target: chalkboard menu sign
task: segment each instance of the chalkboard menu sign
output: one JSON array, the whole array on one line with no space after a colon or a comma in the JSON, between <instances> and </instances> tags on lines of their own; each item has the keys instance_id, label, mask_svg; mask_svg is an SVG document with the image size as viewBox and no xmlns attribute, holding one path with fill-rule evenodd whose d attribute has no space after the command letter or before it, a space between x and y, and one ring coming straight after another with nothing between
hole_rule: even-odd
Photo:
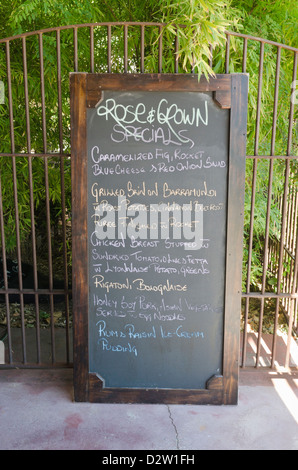
<instances>
[{"instance_id":1,"label":"chalkboard menu sign","mask_svg":"<svg viewBox=\"0 0 298 470\"><path fill-rule=\"evenodd\" d=\"M72 164L74 374L75 399L79 401L106 402L229 404L237 403L240 305L247 93L248 78L246 74L222 75L199 80L196 75L130 75L73 73L71 77Z\"/></svg>"}]
</instances>

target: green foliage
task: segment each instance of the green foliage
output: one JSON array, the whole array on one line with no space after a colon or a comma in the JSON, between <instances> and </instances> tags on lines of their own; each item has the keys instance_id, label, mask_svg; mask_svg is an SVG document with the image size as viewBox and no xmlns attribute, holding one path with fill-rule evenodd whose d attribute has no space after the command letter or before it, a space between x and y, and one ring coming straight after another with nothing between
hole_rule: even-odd
<instances>
[{"instance_id":1,"label":"green foliage","mask_svg":"<svg viewBox=\"0 0 298 470\"><path fill-rule=\"evenodd\" d=\"M272 2L251 0L179 0L31 0L2 0L0 7L0 37L8 37L31 31L65 25L112 21L163 22L166 26L162 34L163 72L174 72L176 61L176 38L178 42L179 73L195 71L199 76L225 72L225 29L236 31L297 47L298 6L290 0L280 0ZM61 86L61 108L57 104L59 95L56 40L56 32L44 33L42 37L44 68L44 89L46 133L43 133L42 96L40 84L40 53L38 35L26 38L29 108L30 121L26 122L24 70L21 38L10 42L11 76L14 128L14 137L11 141L7 88L7 72L5 44L0 46L0 79L5 82L6 103L0 106L0 151L4 153L59 152L70 153L69 72L74 71L74 52L73 31L65 29L60 34ZM277 109L276 134L272 133L274 94L276 79L276 46L265 45L261 101L259 135L256 141L256 128L260 42L248 40L246 71L250 76L247 155L274 155L298 154L298 117L296 105L291 149L287 149L288 133L288 118L290 105L293 62L293 53L283 49L280 60L279 89ZM32 157L34 209L37 221L36 228L42 230L46 211L45 176L48 170L49 182L49 201L53 227L58 226L61 216L61 182L64 177L67 217L71 217L70 172L70 160L65 157L62 164L58 158L43 159ZM254 213L253 252L251 281L256 287L262 275L264 253L264 237L268 199L268 185L270 170L268 161L259 161L256 170L256 195ZM12 161L1 156L0 167L7 251L14 251L16 240ZM27 243L31 232L29 169L28 158L16 158L17 186L20 233L23 241ZM279 195L283 192L285 168L284 161L274 161L272 176L272 194L270 200L270 236L279 235L280 225ZM145 29L145 56L144 67L146 72L157 72L159 68L160 31L157 26ZM94 72L107 72L107 29L103 26L94 28ZM128 30L128 72L139 72L141 68L140 26L130 26ZM246 180L244 266L246 271L251 209L251 189L253 181L253 161L248 159ZM78 29L78 67L80 71L90 71L90 32L88 28ZM112 72L123 72L123 28L115 25L112 29ZM229 72L242 72L243 39L231 36ZM292 184L297 184L297 166L292 162L290 178ZM28 125L30 129L30 142L26 141ZM59 130L59 120L62 120L63 136ZM210 45L212 49L212 69L210 65Z\"/></svg>"},{"instance_id":2,"label":"green foliage","mask_svg":"<svg viewBox=\"0 0 298 470\"><path fill-rule=\"evenodd\" d=\"M161 10L163 14L162 21L167 24L167 31L178 36L179 43L178 56L180 60L182 70L187 72L194 71L199 77L203 74L207 77L215 74L209 64L211 57L211 48L219 47L223 48L226 38L224 31L231 25L231 21L229 21L228 2L224 1L217 1L215 2L198 0L175 2L168 1L163 3ZM171 57L175 56L175 51L171 50Z\"/></svg>"},{"instance_id":3,"label":"green foliage","mask_svg":"<svg viewBox=\"0 0 298 470\"><path fill-rule=\"evenodd\" d=\"M253 41L248 41L246 70L249 74L248 132L247 155L288 155L298 155L298 144L297 133L298 113L296 105L294 112L294 122L291 148L288 149L288 133L291 92L291 85L294 61L293 53L283 49L280 58L280 68L279 77L276 76L277 50L276 46L266 44L264 48L264 57L259 132L259 136L256 141L256 129L260 43ZM280 198L284 191L286 162L281 160L275 160L272 167L272 195L268 201L268 186L270 171L268 160L258 161L256 168L256 191L253 226L252 255L250 275L251 284L257 289L263 274L264 260L267 255L264 251L264 239L268 202L270 206L269 237L280 239L281 222ZM232 1L232 6L239 9L243 33L296 47L298 34L298 8L297 4L287 0L271 2L250 0L240 1ZM251 189L253 181L253 160L247 160L246 182L244 245L244 272L243 279L246 279L251 209ZM231 49L231 62L239 65L229 71L241 72L241 55L242 43L235 37ZM276 135L273 134L273 122L274 94L276 81L278 79L279 89L276 113ZM297 160L290 163L290 185L297 185ZM276 288L276 280L267 275L267 280L272 289ZM246 289L244 282L242 287Z\"/></svg>"}]
</instances>

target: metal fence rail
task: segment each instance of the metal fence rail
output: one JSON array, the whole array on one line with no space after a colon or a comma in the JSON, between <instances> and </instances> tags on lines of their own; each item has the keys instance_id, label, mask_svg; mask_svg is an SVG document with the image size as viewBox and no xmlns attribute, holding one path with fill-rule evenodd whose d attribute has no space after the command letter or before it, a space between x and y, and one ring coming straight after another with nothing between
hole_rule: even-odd
<instances>
[{"instance_id":1,"label":"metal fence rail","mask_svg":"<svg viewBox=\"0 0 298 470\"><path fill-rule=\"evenodd\" d=\"M157 23L102 23L66 26L28 33L0 40L0 63L4 64L0 77L6 88L6 102L0 106L0 217L2 272L0 295L0 334L6 345L6 359L0 367L63 367L72 365L70 258L71 254L70 162L71 158L68 83L69 72L76 71L122 73L194 73L194 70L183 71L179 58L179 36L173 34L172 49L165 45L163 39L164 25ZM212 50L209 62L216 73L249 72L250 76L249 123L249 139L247 160L246 215L243 279L243 327L241 365L276 365L276 351L280 332L279 319L285 318L284 332L286 347L282 366L291 366L290 348L297 323L297 267L298 259L297 200L297 133L292 84L297 80L298 49L263 39L226 31L226 50ZM271 325L269 363L262 362L263 340L269 335L263 319L269 306ZM266 58L275 59L275 69L268 72ZM252 358L249 350L252 334L256 340ZM19 115L23 116L24 128L15 126ZM22 72L20 77L16 61L22 62ZM38 83L32 81L34 67L34 77L38 76ZM257 319L257 325L253 322L252 311ZM262 222L255 217L262 213ZM286 109L287 118L281 117ZM14 228L8 233L7 226Z\"/></svg>"}]
</instances>

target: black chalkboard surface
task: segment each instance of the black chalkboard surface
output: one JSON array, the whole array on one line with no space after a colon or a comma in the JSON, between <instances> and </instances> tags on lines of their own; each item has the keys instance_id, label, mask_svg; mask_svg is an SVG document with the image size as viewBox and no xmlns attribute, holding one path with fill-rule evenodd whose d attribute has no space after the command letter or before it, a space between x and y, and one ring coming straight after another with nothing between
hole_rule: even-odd
<instances>
[{"instance_id":1,"label":"black chalkboard surface","mask_svg":"<svg viewBox=\"0 0 298 470\"><path fill-rule=\"evenodd\" d=\"M245 154L246 99L247 75L234 76L234 95L231 76L219 77L211 84L179 76L151 76L142 81L138 76L115 76L84 74L72 74L72 150L79 149L80 160L73 154L74 217L78 213L80 222L74 228L74 286L77 291L77 318L83 319L84 327L75 318L75 385L78 400L101 401L120 401L221 403L236 402L237 388L237 330L239 311L228 308L229 297L239 300L239 281L232 279L233 275L241 272L241 236L235 234L241 227ZM79 102L84 118L78 116L75 107ZM87 307L81 312L82 298ZM88 287L81 286L82 275ZM238 200L230 199L234 190ZM228 344L233 334L233 349ZM230 126L234 121L238 131ZM232 358L227 358L227 347ZM234 260L229 268L231 255ZM86 344L82 348L82 336Z\"/></svg>"}]
</instances>

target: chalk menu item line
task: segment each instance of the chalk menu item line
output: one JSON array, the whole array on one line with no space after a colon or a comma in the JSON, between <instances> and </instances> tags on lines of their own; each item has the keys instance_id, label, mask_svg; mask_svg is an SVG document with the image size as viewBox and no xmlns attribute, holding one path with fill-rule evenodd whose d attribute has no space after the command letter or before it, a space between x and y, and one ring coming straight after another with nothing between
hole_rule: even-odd
<instances>
[{"instance_id":1,"label":"chalk menu item line","mask_svg":"<svg viewBox=\"0 0 298 470\"><path fill-rule=\"evenodd\" d=\"M74 370L74 394L76 402L236 404L238 397L238 373L242 256L242 234L243 222L248 76L244 74L218 75L209 80L186 74L103 74L71 73L70 78L71 102L73 285Z\"/></svg>"}]
</instances>

